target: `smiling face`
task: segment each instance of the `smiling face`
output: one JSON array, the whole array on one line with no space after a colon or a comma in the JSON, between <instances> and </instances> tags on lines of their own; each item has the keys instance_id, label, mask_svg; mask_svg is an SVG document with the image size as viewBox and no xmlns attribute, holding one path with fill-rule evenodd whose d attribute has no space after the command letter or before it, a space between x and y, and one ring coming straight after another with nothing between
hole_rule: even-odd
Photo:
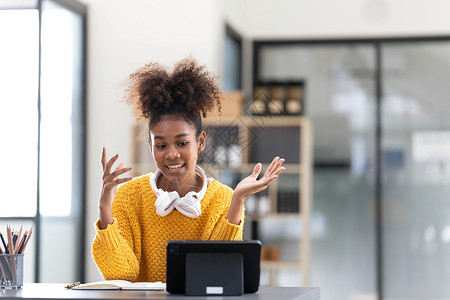
<instances>
[{"instance_id":1,"label":"smiling face","mask_svg":"<svg viewBox=\"0 0 450 300\"><path fill-rule=\"evenodd\" d=\"M158 186L168 191L177 191L182 197L188 192L194 190L198 190L198 186L203 183L195 175L195 168L198 157L198 152L204 149L205 143L205 134L203 131L197 139L195 127L184 120L184 119L172 116L161 117L161 120L152 127L150 133L152 154L158 168L160 169L164 176L160 176L158 180Z\"/></svg>"}]
</instances>

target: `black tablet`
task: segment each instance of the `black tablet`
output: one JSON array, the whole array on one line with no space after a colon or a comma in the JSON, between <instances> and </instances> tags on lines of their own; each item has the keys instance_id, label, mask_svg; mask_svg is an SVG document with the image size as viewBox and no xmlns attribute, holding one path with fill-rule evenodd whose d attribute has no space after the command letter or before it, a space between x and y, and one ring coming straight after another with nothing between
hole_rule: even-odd
<instances>
[{"instance_id":1,"label":"black tablet","mask_svg":"<svg viewBox=\"0 0 450 300\"><path fill-rule=\"evenodd\" d=\"M243 293L254 293L258 291L260 280L260 268L261 242L257 240L250 241L169 241L166 246L167 254L166 290L170 293L182 294L186 294L186 259L188 255L209 254L207 255L222 254L228 255L233 254L242 257L243 273ZM230 279L234 276L240 275L236 273L230 275Z\"/></svg>"}]
</instances>

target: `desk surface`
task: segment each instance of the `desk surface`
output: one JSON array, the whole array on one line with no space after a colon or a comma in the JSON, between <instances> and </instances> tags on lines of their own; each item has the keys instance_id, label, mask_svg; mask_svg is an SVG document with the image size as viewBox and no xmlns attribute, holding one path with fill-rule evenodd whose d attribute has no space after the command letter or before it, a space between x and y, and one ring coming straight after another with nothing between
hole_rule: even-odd
<instances>
[{"instance_id":1,"label":"desk surface","mask_svg":"<svg viewBox=\"0 0 450 300\"><path fill-rule=\"evenodd\" d=\"M2 289L0 292L0 298L37 300L48 299L65 299L63 300L72 299L76 300L81 299L185 299L187 298L191 300L198 299L221 300L219 299L230 300L240 299L263 300L287 300L291 299L302 300L316 300L320 299L320 289L316 287L261 287L257 293L253 294L245 294L239 297L231 296L217 296L197 297L169 294L163 291L130 291L72 290L66 290L63 284L29 283L18 289Z\"/></svg>"}]
</instances>

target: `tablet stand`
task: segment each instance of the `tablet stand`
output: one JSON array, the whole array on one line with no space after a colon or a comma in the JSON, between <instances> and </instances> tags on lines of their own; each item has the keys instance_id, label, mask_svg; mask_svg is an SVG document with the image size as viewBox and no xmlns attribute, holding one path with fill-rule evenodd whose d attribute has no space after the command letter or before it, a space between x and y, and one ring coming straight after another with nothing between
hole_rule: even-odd
<instances>
[{"instance_id":1,"label":"tablet stand","mask_svg":"<svg viewBox=\"0 0 450 300\"><path fill-rule=\"evenodd\" d=\"M202 295L235 296L242 295L244 291L243 260L243 256L239 253L190 253L186 255L186 272L185 291L186 295L198 296Z\"/></svg>"}]
</instances>

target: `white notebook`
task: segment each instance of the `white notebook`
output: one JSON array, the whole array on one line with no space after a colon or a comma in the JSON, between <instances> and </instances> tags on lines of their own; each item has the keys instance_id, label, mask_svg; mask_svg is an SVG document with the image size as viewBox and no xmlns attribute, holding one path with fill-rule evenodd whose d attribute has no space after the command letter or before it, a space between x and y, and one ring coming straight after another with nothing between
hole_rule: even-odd
<instances>
[{"instance_id":1,"label":"white notebook","mask_svg":"<svg viewBox=\"0 0 450 300\"><path fill-rule=\"evenodd\" d=\"M156 291L160 291L165 290L167 284L160 282L135 282L133 283L128 281L122 280L107 280L103 281L100 281L82 284L71 288L77 290L141 290Z\"/></svg>"}]
</instances>

